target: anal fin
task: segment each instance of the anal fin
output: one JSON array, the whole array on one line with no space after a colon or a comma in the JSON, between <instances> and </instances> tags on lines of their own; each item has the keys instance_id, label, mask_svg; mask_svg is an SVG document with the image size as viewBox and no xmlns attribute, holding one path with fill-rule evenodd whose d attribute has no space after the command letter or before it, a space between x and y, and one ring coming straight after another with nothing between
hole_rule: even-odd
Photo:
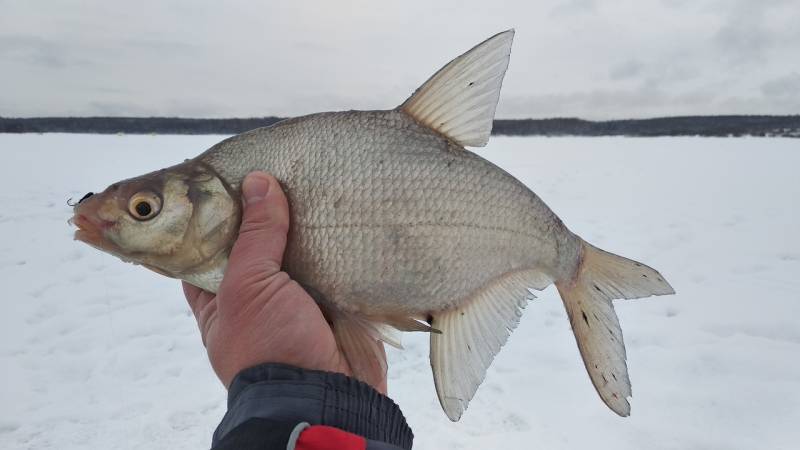
<instances>
[{"instance_id":1,"label":"anal fin","mask_svg":"<svg viewBox=\"0 0 800 450\"><path fill-rule=\"evenodd\" d=\"M491 362L518 323L523 309L529 299L533 297L528 288L542 290L553 281L541 272L533 270L527 270L507 274L490 282L473 295L457 308L433 314L432 326L442 333L431 333L430 344L430 358L437 394L441 405L448 417L453 421L459 420L482 381Z\"/></svg>"}]
</instances>

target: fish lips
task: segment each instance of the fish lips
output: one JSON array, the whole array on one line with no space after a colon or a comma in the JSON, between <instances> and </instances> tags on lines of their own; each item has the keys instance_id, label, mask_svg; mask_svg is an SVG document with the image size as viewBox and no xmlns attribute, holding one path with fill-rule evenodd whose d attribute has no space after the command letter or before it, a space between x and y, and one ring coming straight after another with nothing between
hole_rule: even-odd
<instances>
[{"instance_id":1,"label":"fish lips","mask_svg":"<svg viewBox=\"0 0 800 450\"><path fill-rule=\"evenodd\" d=\"M95 218L76 212L74 216L67 222L79 228L74 233L74 239L85 243L100 250L117 254L120 249L106 238L104 232L115 225L115 222Z\"/></svg>"}]
</instances>

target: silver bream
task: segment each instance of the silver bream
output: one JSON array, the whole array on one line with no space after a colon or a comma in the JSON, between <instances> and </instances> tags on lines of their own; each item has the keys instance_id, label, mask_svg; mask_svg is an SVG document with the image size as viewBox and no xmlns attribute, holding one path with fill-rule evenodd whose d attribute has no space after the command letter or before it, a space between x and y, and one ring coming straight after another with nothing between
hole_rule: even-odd
<instances>
[{"instance_id":1,"label":"silver bream","mask_svg":"<svg viewBox=\"0 0 800 450\"><path fill-rule=\"evenodd\" d=\"M491 37L439 70L399 107L384 111L326 112L288 120L226 139L197 157L166 169L114 184L102 193L86 198L75 207L76 238L102 250L213 292L219 287L241 218L240 183L251 170L268 171L280 181L290 202L291 224L283 269L312 294L331 323L336 338L356 377L372 383L387 369L380 341L399 347L396 330L430 332L430 360L439 401L450 420L458 421L484 378L488 366L517 324L531 292L555 283L565 305L585 366L600 397L617 415L628 416L631 392L622 333L611 299L670 294L674 291L658 272L642 264L595 248L571 232L538 196L511 175L463 147L487 144L502 82L509 61L513 29Z\"/></svg>"}]
</instances>

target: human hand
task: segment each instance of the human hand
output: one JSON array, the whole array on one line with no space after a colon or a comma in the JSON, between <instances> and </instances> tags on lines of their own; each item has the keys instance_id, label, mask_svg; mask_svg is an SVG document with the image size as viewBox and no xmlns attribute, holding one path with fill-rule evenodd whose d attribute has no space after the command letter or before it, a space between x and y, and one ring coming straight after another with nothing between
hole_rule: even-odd
<instances>
[{"instance_id":1,"label":"human hand","mask_svg":"<svg viewBox=\"0 0 800 450\"><path fill-rule=\"evenodd\" d=\"M262 172L254 172L247 176L243 183L244 212L238 238L232 249L225 275L216 296L184 282L184 293L197 321L213 368L224 385L228 387L236 374L249 367L264 363L281 363L303 368L352 374L347 361L337 346L332 330L316 303L300 285L289 277L281 268L289 227L289 212L287 200L276 179ZM382 383L373 387L383 393L387 392L385 374Z\"/></svg>"}]
</instances>

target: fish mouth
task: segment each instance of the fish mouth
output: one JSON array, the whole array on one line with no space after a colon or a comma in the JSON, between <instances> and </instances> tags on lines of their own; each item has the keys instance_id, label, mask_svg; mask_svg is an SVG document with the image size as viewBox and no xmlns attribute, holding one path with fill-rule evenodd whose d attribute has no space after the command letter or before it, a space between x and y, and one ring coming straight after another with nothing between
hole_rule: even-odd
<instances>
[{"instance_id":1,"label":"fish mouth","mask_svg":"<svg viewBox=\"0 0 800 450\"><path fill-rule=\"evenodd\" d=\"M76 213L73 217L68 220L68 223L78 228L73 234L74 239L85 243L91 246L104 251L112 251L117 250L117 247L108 241L104 235L104 231L114 226L115 222L93 219L83 214Z\"/></svg>"}]
</instances>

